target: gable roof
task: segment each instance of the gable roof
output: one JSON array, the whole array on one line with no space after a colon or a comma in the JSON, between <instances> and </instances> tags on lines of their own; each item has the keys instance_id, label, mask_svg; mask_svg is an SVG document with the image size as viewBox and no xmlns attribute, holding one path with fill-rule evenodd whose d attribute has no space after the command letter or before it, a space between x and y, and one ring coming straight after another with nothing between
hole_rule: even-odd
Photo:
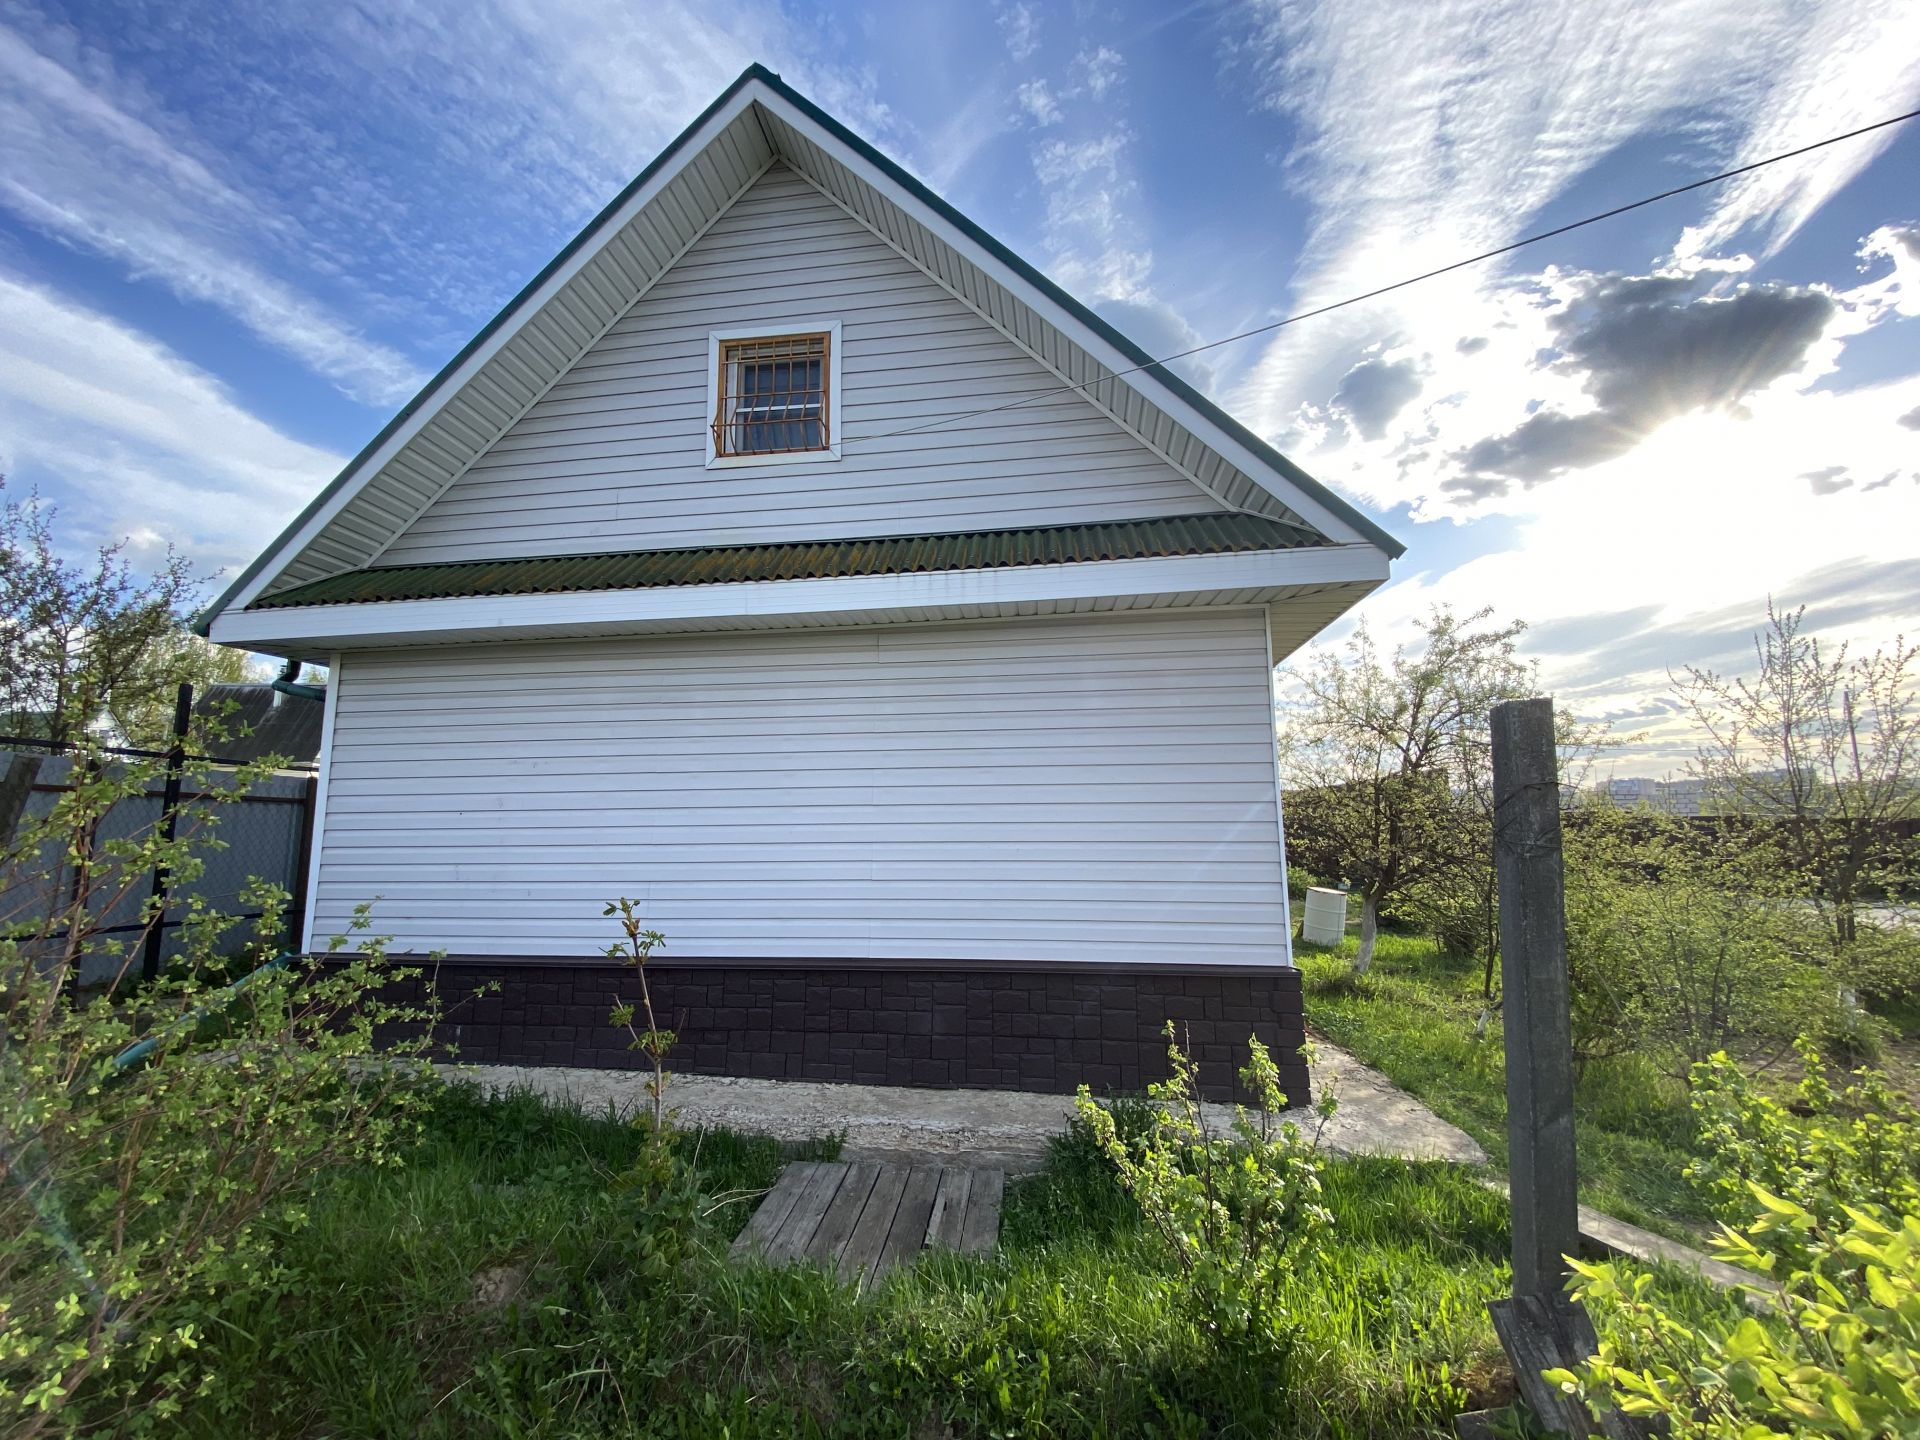
<instances>
[{"instance_id":1,"label":"gable roof","mask_svg":"<svg viewBox=\"0 0 1920 1440\"><path fill-rule=\"evenodd\" d=\"M751 66L625 188L438 373L194 622L204 636L218 613L367 566L586 351L770 165L786 162L1171 464L1223 503L1397 557L1405 548L1380 527L1249 431L897 165L758 64Z\"/></svg>"}]
</instances>

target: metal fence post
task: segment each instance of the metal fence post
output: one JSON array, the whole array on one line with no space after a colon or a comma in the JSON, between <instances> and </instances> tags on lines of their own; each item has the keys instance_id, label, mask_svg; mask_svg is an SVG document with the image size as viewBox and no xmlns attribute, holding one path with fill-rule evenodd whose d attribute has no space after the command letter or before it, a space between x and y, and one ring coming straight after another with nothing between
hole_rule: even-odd
<instances>
[{"instance_id":1,"label":"metal fence post","mask_svg":"<svg viewBox=\"0 0 1920 1440\"><path fill-rule=\"evenodd\" d=\"M177 820L194 690L190 683L181 682L177 690L173 729L173 742L167 754L160 823L162 839L169 846L176 840ZM164 940L165 916L170 875L164 862L154 866L150 903L152 911L144 941L142 971L144 980L151 982L158 978Z\"/></svg>"},{"instance_id":2,"label":"metal fence post","mask_svg":"<svg viewBox=\"0 0 1920 1440\"><path fill-rule=\"evenodd\" d=\"M306 933L306 914L309 878L317 815L318 775L306 777L302 793L301 815L297 832L295 868L291 878L287 925L290 951L304 953L310 940Z\"/></svg>"}]
</instances>

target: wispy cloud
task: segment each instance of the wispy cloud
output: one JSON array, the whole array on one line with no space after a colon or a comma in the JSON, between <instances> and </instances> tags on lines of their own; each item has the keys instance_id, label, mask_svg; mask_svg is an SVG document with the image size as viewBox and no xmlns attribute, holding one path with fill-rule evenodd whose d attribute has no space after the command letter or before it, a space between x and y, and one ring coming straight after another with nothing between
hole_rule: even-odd
<instances>
[{"instance_id":1,"label":"wispy cloud","mask_svg":"<svg viewBox=\"0 0 1920 1440\"><path fill-rule=\"evenodd\" d=\"M1779 65L1765 102L1746 117L1745 133L1726 156L1737 162L1777 154L1911 110L1920 93L1920 5L1849 1L1811 6L1785 64ZM1710 254L1756 233L1767 253L1789 240L1828 200L1894 142L1898 131L1888 128L1790 162L1750 172L1718 191L1709 219L1686 232L1676 250L1681 257Z\"/></svg>"},{"instance_id":2,"label":"wispy cloud","mask_svg":"<svg viewBox=\"0 0 1920 1440\"><path fill-rule=\"evenodd\" d=\"M1040 43L1040 21L1032 6L1022 0L996 5L996 18L1010 56L1015 62L1026 62L1038 51Z\"/></svg>"},{"instance_id":3,"label":"wispy cloud","mask_svg":"<svg viewBox=\"0 0 1920 1440\"><path fill-rule=\"evenodd\" d=\"M81 539L101 543L131 535L140 549L172 543L206 566L240 563L342 463L339 455L288 436L242 407L220 382L146 335L21 280L0 273L0 469L51 479L86 499L84 512L75 516Z\"/></svg>"},{"instance_id":4,"label":"wispy cloud","mask_svg":"<svg viewBox=\"0 0 1920 1440\"><path fill-rule=\"evenodd\" d=\"M0 131L9 137L0 165L0 203L25 222L78 248L108 257L137 279L157 281L182 298L211 305L234 317L260 340L289 354L354 398L378 405L398 403L425 379L421 366L389 347L370 340L327 308L269 273L251 255L247 237L270 237L284 224L145 121L119 107L111 95L29 45L17 32L0 27Z\"/></svg>"},{"instance_id":5,"label":"wispy cloud","mask_svg":"<svg viewBox=\"0 0 1920 1440\"><path fill-rule=\"evenodd\" d=\"M1095 100L1102 99L1121 81L1125 68L1124 57L1111 47L1102 44L1080 52L1075 58L1075 69L1086 89Z\"/></svg>"},{"instance_id":6,"label":"wispy cloud","mask_svg":"<svg viewBox=\"0 0 1920 1440\"><path fill-rule=\"evenodd\" d=\"M1640 138L1701 163L1763 152L1790 115L1796 136L1807 98L1820 93L1819 124L1846 128L1844 115L1905 109L1920 86L1912 46L1873 37L1914 31L1920 17L1912 0L1700 0L1657 7L1586 1L1561 6L1548 24L1532 0L1440 0L1414 8L1337 0L1306 6L1259 0L1245 12L1249 37L1238 58L1252 69L1267 104L1294 120L1299 136L1285 175L1315 217L1292 296L1297 308L1369 288L1439 258L1468 254L1514 237L1532 216L1608 155ZM1480 288L1501 273L1493 270L1429 285L1276 337L1248 376L1237 401L1269 426L1300 401L1325 394L1368 345L1421 327L1454 325L1464 335ZM1777 209L1776 235L1809 214L1873 149L1864 149L1723 198L1711 235L1722 238Z\"/></svg>"},{"instance_id":7,"label":"wispy cloud","mask_svg":"<svg viewBox=\"0 0 1920 1440\"><path fill-rule=\"evenodd\" d=\"M1015 99L1020 109L1033 124L1043 126L1056 124L1062 119L1063 113L1059 102L1044 79L1037 78L1020 84L1015 91Z\"/></svg>"},{"instance_id":8,"label":"wispy cloud","mask_svg":"<svg viewBox=\"0 0 1920 1440\"><path fill-rule=\"evenodd\" d=\"M1137 189L1128 154L1132 133L1120 128L1085 140L1050 139L1034 147L1032 166L1046 194L1046 234L1053 274L1070 291L1098 300L1138 298L1145 291L1152 255L1144 246L1132 204Z\"/></svg>"},{"instance_id":9,"label":"wispy cloud","mask_svg":"<svg viewBox=\"0 0 1920 1440\"><path fill-rule=\"evenodd\" d=\"M19 6L14 28L0 28L0 203L25 222L191 300L216 306L353 397L385 409L417 390L433 360L451 351L750 61L765 61L864 132L885 137L894 125L869 73L834 63L818 25L796 21L777 0L741 0L725 10L665 0L640 15L613 0L424 0L408 6L220 7L179 0L170 46L195 77L191 115L171 112L139 79L56 20Z\"/></svg>"}]
</instances>

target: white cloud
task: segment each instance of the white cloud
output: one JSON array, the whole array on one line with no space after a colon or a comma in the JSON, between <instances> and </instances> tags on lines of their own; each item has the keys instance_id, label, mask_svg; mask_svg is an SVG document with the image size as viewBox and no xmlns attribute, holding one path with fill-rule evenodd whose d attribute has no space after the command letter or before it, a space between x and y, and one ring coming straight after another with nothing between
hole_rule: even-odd
<instances>
[{"instance_id":1,"label":"white cloud","mask_svg":"<svg viewBox=\"0 0 1920 1440\"><path fill-rule=\"evenodd\" d=\"M210 304L230 314L263 342L289 354L351 396L375 404L395 404L420 387L425 371L401 354L362 335L324 306L268 273L250 256L250 237L268 237L284 225L194 157L10 30L0 27L0 132L10 137L0 164L0 203L22 220L62 241L113 259L135 278L156 281L184 299Z\"/></svg>"},{"instance_id":2,"label":"white cloud","mask_svg":"<svg viewBox=\"0 0 1920 1440\"><path fill-rule=\"evenodd\" d=\"M1597 163L1635 139L1657 139L1706 170L1731 157L1760 154L1818 93L1820 122L1845 124L1843 114L1907 110L1920 87L1914 47L1885 38L1920 28L1917 0L1703 0L1653 7L1573 0L1547 25L1533 0L1439 0L1415 8L1336 0L1304 7L1260 0L1249 8L1250 44L1266 103L1294 117L1300 136L1286 173L1292 188L1313 207L1314 221L1293 296L1295 310L1365 290L1442 258L1466 255L1514 238L1529 219ZM1324 395L1367 346L1394 336L1432 348L1475 333L1481 289L1500 274L1490 268L1436 281L1277 335L1239 389L1236 407L1269 429L1300 402ZM1768 204L1782 205L1775 239L1841 184L1874 145L1799 172L1787 197L1762 185L1722 201L1715 235L1730 234Z\"/></svg>"},{"instance_id":3,"label":"white cloud","mask_svg":"<svg viewBox=\"0 0 1920 1440\"><path fill-rule=\"evenodd\" d=\"M1144 295L1152 261L1132 212L1137 189L1128 156L1131 134L1122 127L1080 140L1051 139L1035 147L1032 158L1035 173L1047 193L1045 233L1052 275L1071 293L1093 300L1133 300Z\"/></svg>"},{"instance_id":4,"label":"white cloud","mask_svg":"<svg viewBox=\"0 0 1920 1440\"><path fill-rule=\"evenodd\" d=\"M1032 58L1039 50L1039 21L1032 7L1021 0L1015 0L1013 4L996 6L996 17L1009 54L1014 61L1022 63Z\"/></svg>"},{"instance_id":5,"label":"white cloud","mask_svg":"<svg viewBox=\"0 0 1920 1440\"><path fill-rule=\"evenodd\" d=\"M1121 54L1110 47L1101 45L1090 51L1083 51L1076 57L1075 65L1087 90L1096 100L1104 98L1109 90L1119 83L1124 73L1125 63Z\"/></svg>"},{"instance_id":6,"label":"white cloud","mask_svg":"<svg viewBox=\"0 0 1920 1440\"><path fill-rule=\"evenodd\" d=\"M1063 118L1063 111L1044 79L1035 79L1023 83L1017 87L1015 94L1016 101L1020 108L1034 124L1042 127L1056 124Z\"/></svg>"},{"instance_id":7,"label":"white cloud","mask_svg":"<svg viewBox=\"0 0 1920 1440\"><path fill-rule=\"evenodd\" d=\"M1727 156L1737 164L1782 153L1910 110L1920 93L1920 6L1899 0L1865 3L1847 2L1795 7L1803 22L1770 84L1764 103L1749 115L1742 142ZM1741 240L1750 227L1764 236L1769 254L1787 241L1827 201L1897 139L1898 127L1890 127L1791 161L1747 173L1716 191L1713 212L1703 224L1687 230L1676 250L1682 256L1706 254Z\"/></svg>"},{"instance_id":8,"label":"white cloud","mask_svg":"<svg viewBox=\"0 0 1920 1440\"><path fill-rule=\"evenodd\" d=\"M1655 703L1669 691L1668 670L1703 663L1739 668L1770 593L1782 605L1808 604L1809 624L1833 638L1873 645L1920 626L1920 569L1913 565L1913 537L1920 532L1920 467L1896 418L1920 400L1920 377L1843 392L1771 389L1749 399L1747 418L1717 411L1689 414L1664 425L1634 452L1533 491L1512 544L1443 572L1422 569L1417 546L1400 565L1404 580L1366 602L1365 613L1378 634L1400 640L1433 602L1469 611L1484 605L1569 641L1540 648L1543 686L1564 706L1588 718L1628 712L1654 715L1649 741L1622 762L1621 774L1652 773L1686 759L1686 735ZM1863 477L1867 483L1818 495L1807 476L1837 471Z\"/></svg>"},{"instance_id":9,"label":"white cloud","mask_svg":"<svg viewBox=\"0 0 1920 1440\"><path fill-rule=\"evenodd\" d=\"M130 535L151 549L170 542L208 568L246 561L342 463L339 455L288 436L240 406L219 382L149 337L13 277L0 274L0 469L55 477L86 500L84 510L68 512L82 539L99 544Z\"/></svg>"},{"instance_id":10,"label":"white cloud","mask_svg":"<svg viewBox=\"0 0 1920 1440\"><path fill-rule=\"evenodd\" d=\"M1093 307L1101 317L1119 329L1153 357L1182 356L1171 361L1166 368L1205 394L1211 390L1215 375L1205 354L1183 355L1203 344L1202 338L1178 311L1164 301L1144 297L1136 299L1108 299L1097 302Z\"/></svg>"}]
</instances>

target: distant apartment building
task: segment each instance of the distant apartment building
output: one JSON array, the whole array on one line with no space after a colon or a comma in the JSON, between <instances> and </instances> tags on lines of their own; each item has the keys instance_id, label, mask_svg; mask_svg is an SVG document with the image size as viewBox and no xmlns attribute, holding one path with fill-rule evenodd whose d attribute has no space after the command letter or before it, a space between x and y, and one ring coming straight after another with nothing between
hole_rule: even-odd
<instances>
[{"instance_id":1,"label":"distant apartment building","mask_svg":"<svg viewBox=\"0 0 1920 1440\"><path fill-rule=\"evenodd\" d=\"M1674 815L1697 815L1702 813L1704 785L1698 777L1682 777L1666 780L1643 777L1612 778L1593 788L1594 799L1623 808L1641 808Z\"/></svg>"},{"instance_id":2,"label":"distant apartment building","mask_svg":"<svg viewBox=\"0 0 1920 1440\"><path fill-rule=\"evenodd\" d=\"M1723 786L1697 776L1682 776L1665 779L1642 777L1612 778L1589 787L1580 797L1582 801L1609 804L1623 808L1638 808L1676 816L1698 816L1703 814L1724 813L1742 808ZM1788 772L1783 769L1754 774L1748 783L1778 781L1784 787Z\"/></svg>"}]
</instances>

